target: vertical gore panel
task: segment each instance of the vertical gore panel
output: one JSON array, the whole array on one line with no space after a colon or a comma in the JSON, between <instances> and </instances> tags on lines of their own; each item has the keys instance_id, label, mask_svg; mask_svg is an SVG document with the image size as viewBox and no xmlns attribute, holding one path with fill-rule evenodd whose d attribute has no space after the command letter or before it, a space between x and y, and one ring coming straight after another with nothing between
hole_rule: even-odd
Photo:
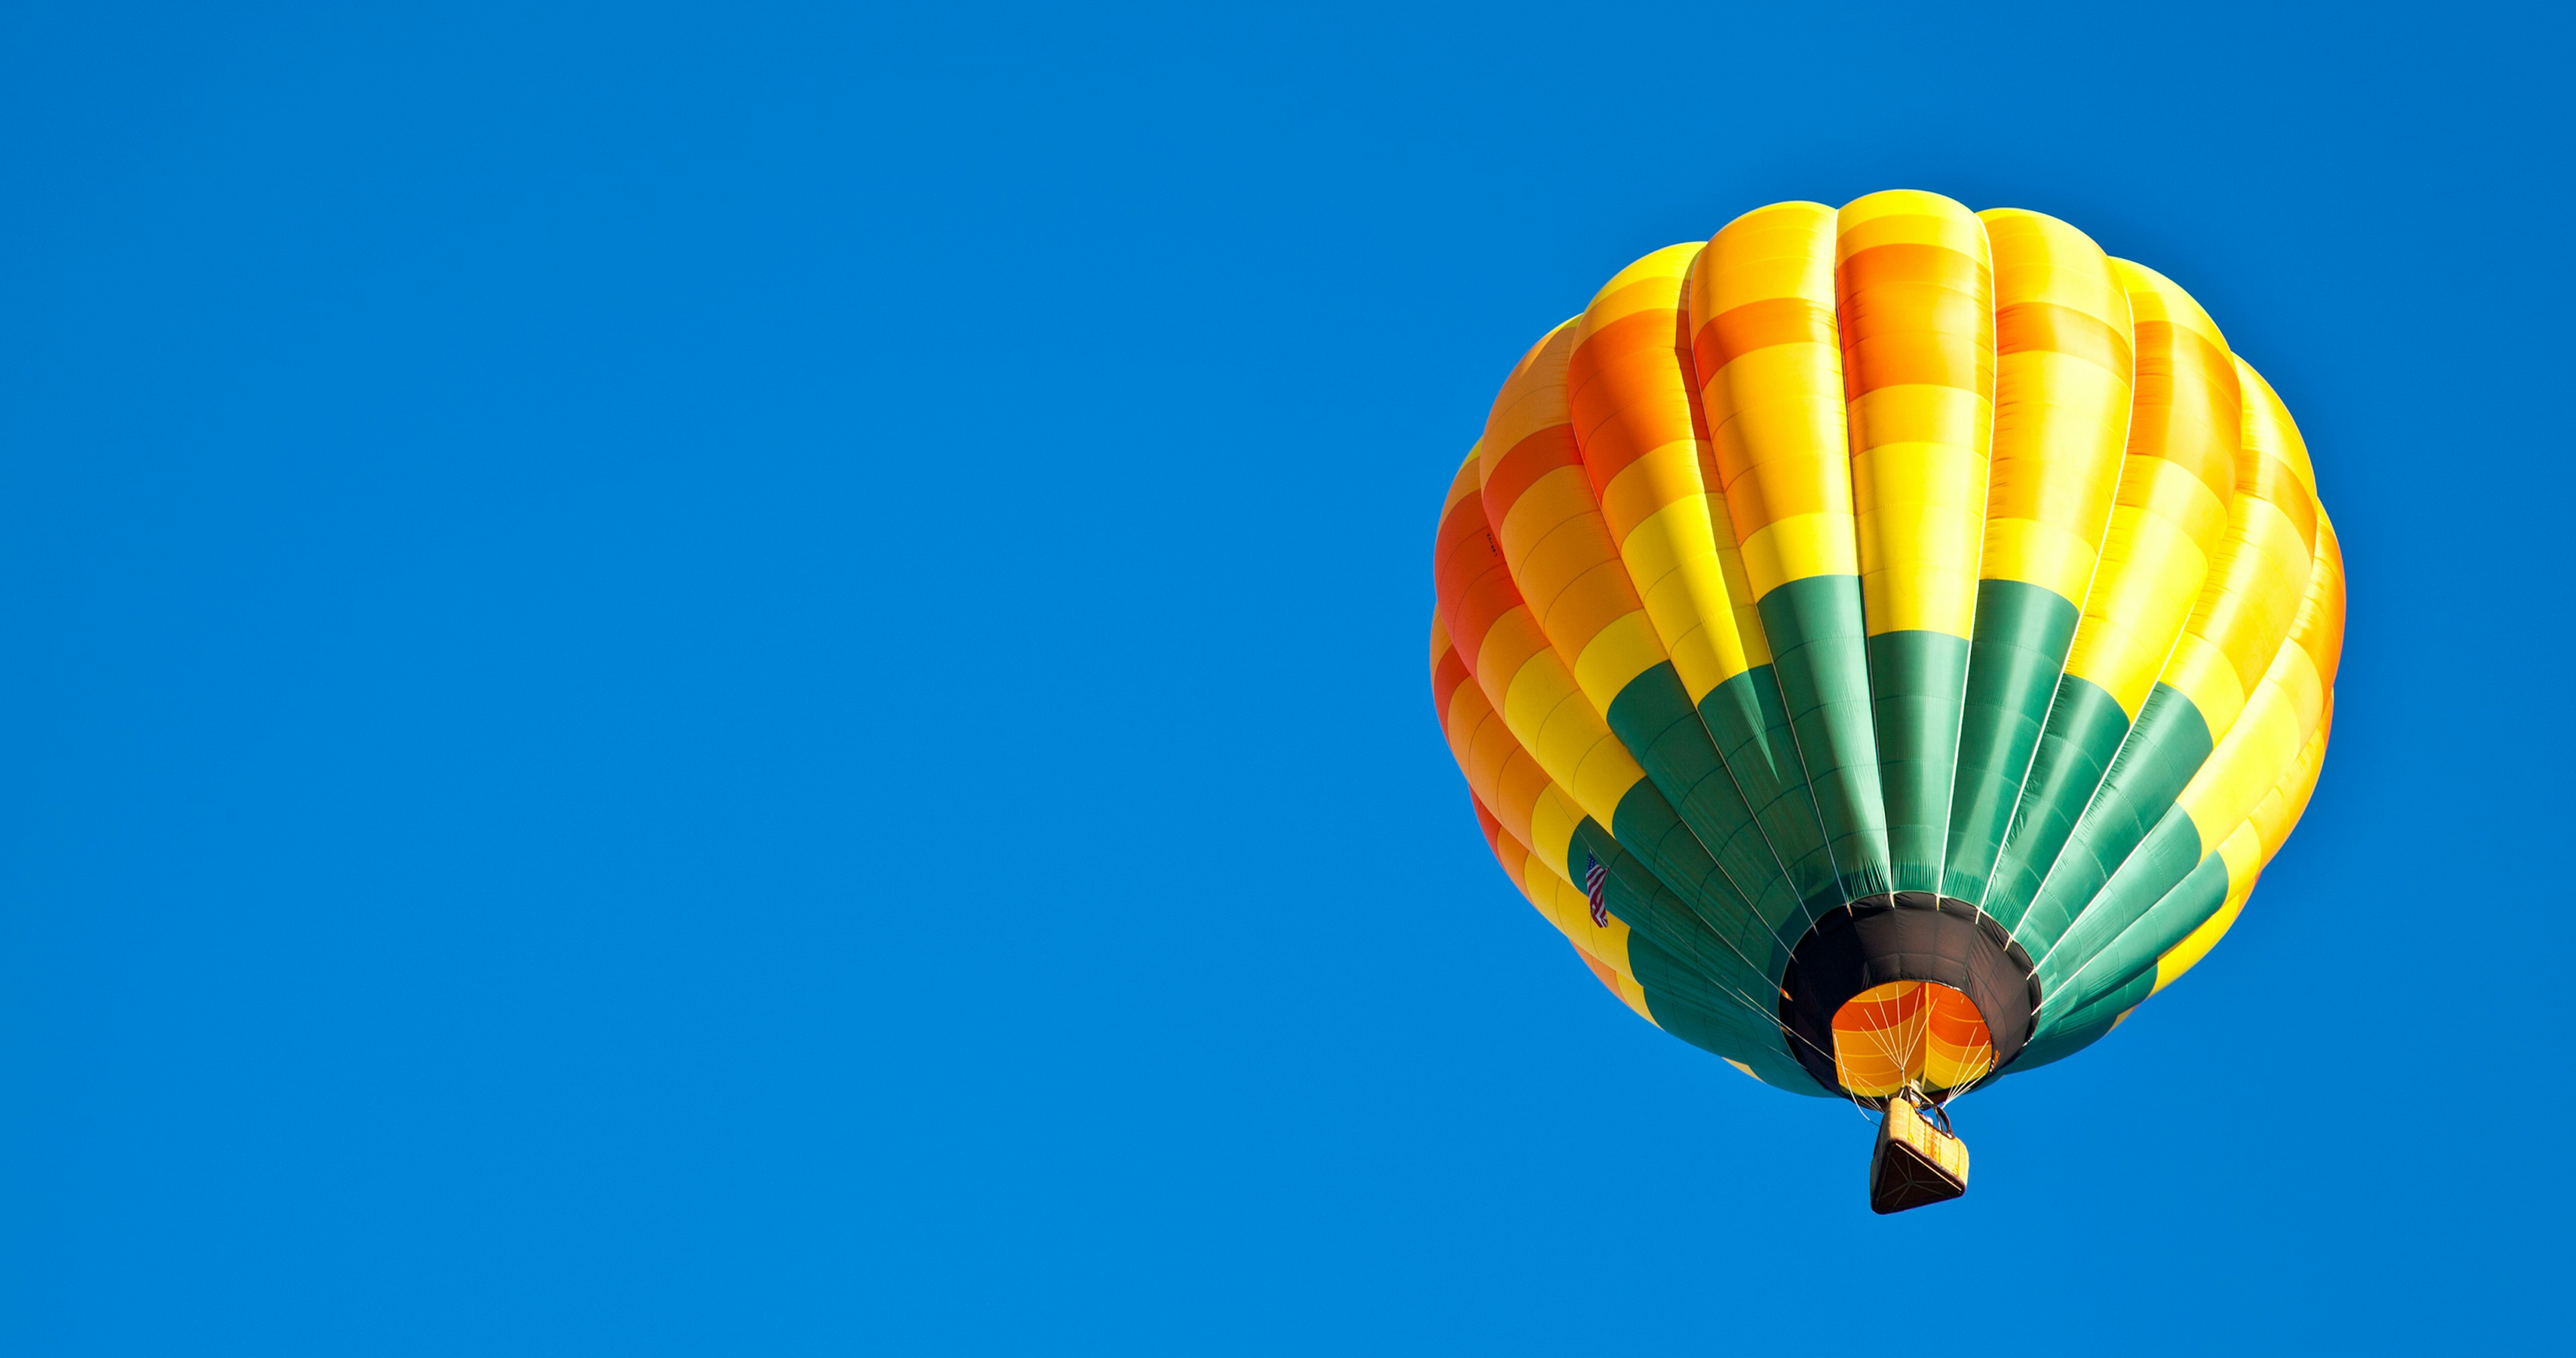
<instances>
[{"instance_id":1,"label":"vertical gore panel","mask_svg":"<svg viewBox=\"0 0 2576 1358\"><path fill-rule=\"evenodd\" d=\"M2078 616L2078 605L2054 592L2014 580L1982 580L1964 706L1943 895L1982 904L1990 875L2032 763Z\"/></svg>"},{"instance_id":2,"label":"vertical gore panel","mask_svg":"<svg viewBox=\"0 0 2576 1358\"><path fill-rule=\"evenodd\" d=\"M1880 785L1885 804L1893 889L1930 891L1938 888L1967 678L1969 641L1929 629L1872 634L1866 642Z\"/></svg>"},{"instance_id":3,"label":"vertical gore panel","mask_svg":"<svg viewBox=\"0 0 2576 1358\"><path fill-rule=\"evenodd\" d=\"M2199 596L2210 562L2221 544L2234 491L2242 431L2238 378L2223 338L2189 295L2153 271L2113 260L2135 316L2135 391L2127 448L2108 532L2067 670L2101 685L2133 716L2160 672Z\"/></svg>"},{"instance_id":4,"label":"vertical gore panel","mask_svg":"<svg viewBox=\"0 0 2576 1358\"><path fill-rule=\"evenodd\" d=\"M1856 575L1840 352L1834 313L1834 211L1815 204L1790 203L1750 212L1716 233L1691 276L1693 355L1721 488L1757 600L1788 580L1820 575Z\"/></svg>"},{"instance_id":5,"label":"vertical gore panel","mask_svg":"<svg viewBox=\"0 0 2576 1358\"><path fill-rule=\"evenodd\" d=\"M1840 346L1835 318L1835 216L1833 210L1811 203L1788 203L1750 212L1716 233L1691 274L1693 356L1715 464L1770 651L1783 705L1844 898L1885 889L1889 874L1884 815L1872 733Z\"/></svg>"},{"instance_id":6,"label":"vertical gore panel","mask_svg":"<svg viewBox=\"0 0 2576 1358\"><path fill-rule=\"evenodd\" d=\"M1775 654L1775 672L1802 764L1846 899L1889 889L1888 853L1876 747L1872 728L1870 686L1860 592L1854 577L1828 574L1785 583L1762 598L1759 608Z\"/></svg>"},{"instance_id":7,"label":"vertical gore panel","mask_svg":"<svg viewBox=\"0 0 2576 1358\"><path fill-rule=\"evenodd\" d=\"M1936 194L1892 190L1856 199L1837 214L1837 292L1859 564L1868 638L1867 662L1892 885L1897 890L1936 891L1940 888L1984 526L1994 391L1995 318L1992 269L1985 225L1964 206Z\"/></svg>"},{"instance_id":8,"label":"vertical gore panel","mask_svg":"<svg viewBox=\"0 0 2576 1358\"><path fill-rule=\"evenodd\" d=\"M1577 445L1607 528L1661 642L1693 700L1764 658L1747 597L1731 531L1722 531L1711 509L1723 509L1706 474L1707 444L1686 332L1689 271L1704 246L1694 243L1658 251L1622 270L1597 294L1579 322L1566 376L1567 403Z\"/></svg>"},{"instance_id":9,"label":"vertical gore panel","mask_svg":"<svg viewBox=\"0 0 2576 1358\"><path fill-rule=\"evenodd\" d=\"M2079 821L2184 629L2225 531L2242 435L2235 369L2217 329L2185 292L2149 269L2111 260L2133 315L2135 392L2122 469L2102 549L2036 757L1985 895L1986 911L2016 930Z\"/></svg>"},{"instance_id":10,"label":"vertical gore panel","mask_svg":"<svg viewBox=\"0 0 2576 1358\"><path fill-rule=\"evenodd\" d=\"M1699 701L1697 709L1739 789L1751 807L1774 855L1782 864L1807 924L1844 901L1804 772L1774 667L1767 663L1720 683Z\"/></svg>"},{"instance_id":11,"label":"vertical gore panel","mask_svg":"<svg viewBox=\"0 0 2576 1358\"><path fill-rule=\"evenodd\" d=\"M2037 213L1998 208L1984 213L1994 262L1996 321L1995 416L1981 574L1945 868L1945 895L1981 902L2033 762L2107 529L2129 429L2134 336L2127 297L2098 246L2076 229Z\"/></svg>"}]
</instances>

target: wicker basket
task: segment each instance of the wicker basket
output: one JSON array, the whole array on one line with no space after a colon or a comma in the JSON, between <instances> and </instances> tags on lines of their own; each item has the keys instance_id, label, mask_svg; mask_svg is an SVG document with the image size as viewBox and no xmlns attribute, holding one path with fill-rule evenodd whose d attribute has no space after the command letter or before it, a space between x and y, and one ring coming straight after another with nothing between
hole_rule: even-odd
<instances>
[{"instance_id":1,"label":"wicker basket","mask_svg":"<svg viewBox=\"0 0 2576 1358\"><path fill-rule=\"evenodd\" d=\"M1911 1098L1901 1095L1889 1099L1871 1162L1870 1197L1873 1212L1888 1214L1958 1197L1966 1190L1970 1160L1965 1146L1952 1132L1926 1118Z\"/></svg>"}]
</instances>

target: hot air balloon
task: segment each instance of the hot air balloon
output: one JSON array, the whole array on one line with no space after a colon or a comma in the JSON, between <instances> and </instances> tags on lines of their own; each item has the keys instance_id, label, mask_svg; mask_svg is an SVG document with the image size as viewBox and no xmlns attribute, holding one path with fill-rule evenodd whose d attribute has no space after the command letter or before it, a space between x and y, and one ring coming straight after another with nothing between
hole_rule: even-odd
<instances>
[{"instance_id":1,"label":"hot air balloon","mask_svg":"<svg viewBox=\"0 0 2576 1358\"><path fill-rule=\"evenodd\" d=\"M1882 1213L1958 1195L1968 1170L1945 1110L1955 1095L2077 1053L2196 963L2229 928L2310 798L2328 738L2345 591L2338 547L2301 437L2281 401L2183 288L2046 215L1890 190L1841 207L1782 202L1632 263L1519 360L1449 488L1436 539L1430 663L1435 703L1485 836L1508 876L1619 999L1650 1022L1770 1085L1884 1111L1870 1199Z\"/></svg>"}]
</instances>

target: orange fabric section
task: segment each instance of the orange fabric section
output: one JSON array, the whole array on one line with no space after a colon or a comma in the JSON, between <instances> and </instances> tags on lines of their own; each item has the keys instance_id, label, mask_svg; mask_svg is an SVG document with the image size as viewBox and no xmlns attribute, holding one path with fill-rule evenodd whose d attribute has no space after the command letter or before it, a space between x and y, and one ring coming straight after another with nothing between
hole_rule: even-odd
<instances>
[{"instance_id":1,"label":"orange fabric section","mask_svg":"<svg viewBox=\"0 0 2576 1358\"><path fill-rule=\"evenodd\" d=\"M1533 841L1531 819L1540 796L1552 782L1542 767L1520 745L1482 688L1471 682L1443 683L1446 676L1466 676L1465 660L1448 641L1446 630L1436 618L1433 625L1431 666L1443 733L1476 801L1496 817L1505 831L1525 845Z\"/></svg>"},{"instance_id":2,"label":"orange fabric section","mask_svg":"<svg viewBox=\"0 0 2576 1358\"><path fill-rule=\"evenodd\" d=\"M2137 360L2131 439L2132 455L2148 450L2188 470L2223 504L2231 495L2235 479L2235 461L2241 438L2238 383L2230 355L2189 327L2141 318L2136 326Z\"/></svg>"},{"instance_id":3,"label":"orange fabric section","mask_svg":"<svg viewBox=\"0 0 2576 1358\"><path fill-rule=\"evenodd\" d=\"M1526 848L1508 833L1499 820L1483 803L1471 794L1471 800L1481 831L1498 862L1514 885L1526 894L1529 888L1526 878L1528 857Z\"/></svg>"},{"instance_id":4,"label":"orange fabric section","mask_svg":"<svg viewBox=\"0 0 2576 1358\"><path fill-rule=\"evenodd\" d=\"M1836 322L1833 308L1801 297L1773 297L1747 302L1715 316L1693 336L1692 350L1697 371L1712 374L1748 352L1784 344L1836 345Z\"/></svg>"},{"instance_id":5,"label":"orange fabric section","mask_svg":"<svg viewBox=\"0 0 2576 1358\"><path fill-rule=\"evenodd\" d=\"M1859 566L1869 633L1924 630L1965 637L1971 629L1987 494L1995 380L1993 279L1985 224L1962 205L1937 195L1895 190L1857 199L1838 214L1836 287Z\"/></svg>"},{"instance_id":6,"label":"orange fabric section","mask_svg":"<svg viewBox=\"0 0 2576 1358\"><path fill-rule=\"evenodd\" d=\"M1583 462L1624 567L1659 642L1693 700L1767 658L1737 540L1720 494L1687 333L1691 272L1704 247L1695 243L1657 251L1633 263L1586 308L1568 364L1567 397ZM1615 675L1625 667L1605 651L1598 671ZM1633 665L1642 652L1617 658Z\"/></svg>"},{"instance_id":7,"label":"orange fabric section","mask_svg":"<svg viewBox=\"0 0 2576 1358\"><path fill-rule=\"evenodd\" d=\"M1608 696L1591 682L1603 679L1614 688L1643 668L1666 658L1649 634L1600 676L1585 665L1587 647L1615 622L1642 611L1642 602L1622 563L1576 443L1566 387L1578 327L1572 322L1551 333L1515 370L1496 399L1485 430L1484 507L1507 566L1541 631L1571 672L1584 681L1595 708L1606 710Z\"/></svg>"},{"instance_id":8,"label":"orange fabric section","mask_svg":"<svg viewBox=\"0 0 2576 1358\"><path fill-rule=\"evenodd\" d=\"M2321 686L2330 691L2337 676L2346 618L2345 570L2338 537L2330 521L2320 509L2318 556L2323 584L2310 599L2303 602L2302 613L2293 626L2289 643L2304 648L2313 660Z\"/></svg>"},{"instance_id":9,"label":"orange fabric section","mask_svg":"<svg viewBox=\"0 0 2576 1358\"><path fill-rule=\"evenodd\" d=\"M1457 475L1468 484L1462 493L1454 485L1434 543L1434 581L1442 622L1471 672L1488 632L1500 616L1521 605L1521 598L1486 518L1481 490L1476 487L1478 463L1473 453Z\"/></svg>"},{"instance_id":10,"label":"orange fabric section","mask_svg":"<svg viewBox=\"0 0 2576 1358\"><path fill-rule=\"evenodd\" d=\"M2019 302L2000 307L1995 318L1998 354L2044 351L2060 353L2094 364L2126 382L2134 369L2130 339L2105 321L2072 308L2044 302Z\"/></svg>"},{"instance_id":11,"label":"orange fabric section","mask_svg":"<svg viewBox=\"0 0 2576 1358\"><path fill-rule=\"evenodd\" d=\"M1746 213L1719 231L1699 256L1692 273L1690 311L1701 400L1722 494L1756 597L1789 580L1857 570L1842 361L1835 317L1836 212L1818 203L1783 203Z\"/></svg>"},{"instance_id":12,"label":"orange fabric section","mask_svg":"<svg viewBox=\"0 0 2576 1358\"><path fill-rule=\"evenodd\" d=\"M1570 422L1560 421L1532 432L1498 457L1487 457L1483 488L1490 516L1498 521L1510 515L1524 494L1551 472L1581 465L1581 459Z\"/></svg>"},{"instance_id":13,"label":"orange fabric section","mask_svg":"<svg viewBox=\"0 0 2576 1358\"><path fill-rule=\"evenodd\" d=\"M1583 460L1597 493L1645 454L1678 441L1706 439L1687 378L1689 358L1680 333L1687 321L1677 307L1628 315L1586 335L1568 362L1569 401Z\"/></svg>"},{"instance_id":14,"label":"orange fabric section","mask_svg":"<svg viewBox=\"0 0 2576 1358\"><path fill-rule=\"evenodd\" d=\"M1913 1085L1930 1090L1957 1089L1990 1071L1994 1057L1989 1030L1972 1002L1958 990L1931 982L1897 981L1874 987L1847 1001L1832 1019L1837 1075L1847 1090L1864 1097L1885 1097Z\"/></svg>"},{"instance_id":15,"label":"orange fabric section","mask_svg":"<svg viewBox=\"0 0 2576 1358\"><path fill-rule=\"evenodd\" d=\"M1888 244L1862 250L1843 260L1839 277L1846 399L1890 385L1935 385L1984 394L1992 390L1990 280L1983 262L1956 250L1925 244Z\"/></svg>"},{"instance_id":16,"label":"orange fabric section","mask_svg":"<svg viewBox=\"0 0 2576 1358\"><path fill-rule=\"evenodd\" d=\"M1446 713L1457 688L1472 681L1464 662L1448 642L1444 628L1435 620L1435 648L1432 669L1432 677L1436 711Z\"/></svg>"}]
</instances>

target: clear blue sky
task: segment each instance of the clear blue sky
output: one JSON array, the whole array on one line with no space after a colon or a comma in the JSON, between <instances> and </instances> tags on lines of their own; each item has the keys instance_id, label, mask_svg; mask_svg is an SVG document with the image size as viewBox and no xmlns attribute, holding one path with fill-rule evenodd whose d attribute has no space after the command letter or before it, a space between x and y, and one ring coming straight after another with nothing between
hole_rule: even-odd
<instances>
[{"instance_id":1,"label":"clear blue sky","mask_svg":"<svg viewBox=\"0 0 2576 1358\"><path fill-rule=\"evenodd\" d=\"M1786 1352L1927 1334L2029 1354L2563 1344L2567 1264L2569 245L2567 34L2543 10L2053 6L1930 21L1902 12L1379 5L1045 12L487 5L157 9L25 3L0 18L0 788L0 1348L14 1354ZM1618 1008L1494 868L1434 723L1422 659L1439 493L1510 360L1626 261L1767 202L1891 187L2053 212L2193 289L2297 412L2350 555L2351 619L2333 752L2309 817L2213 958L2086 1055L1962 1103L1977 1181L1962 1203L1881 1221L1862 1202L1869 1130L1850 1108L1764 1089Z\"/></svg>"}]
</instances>

